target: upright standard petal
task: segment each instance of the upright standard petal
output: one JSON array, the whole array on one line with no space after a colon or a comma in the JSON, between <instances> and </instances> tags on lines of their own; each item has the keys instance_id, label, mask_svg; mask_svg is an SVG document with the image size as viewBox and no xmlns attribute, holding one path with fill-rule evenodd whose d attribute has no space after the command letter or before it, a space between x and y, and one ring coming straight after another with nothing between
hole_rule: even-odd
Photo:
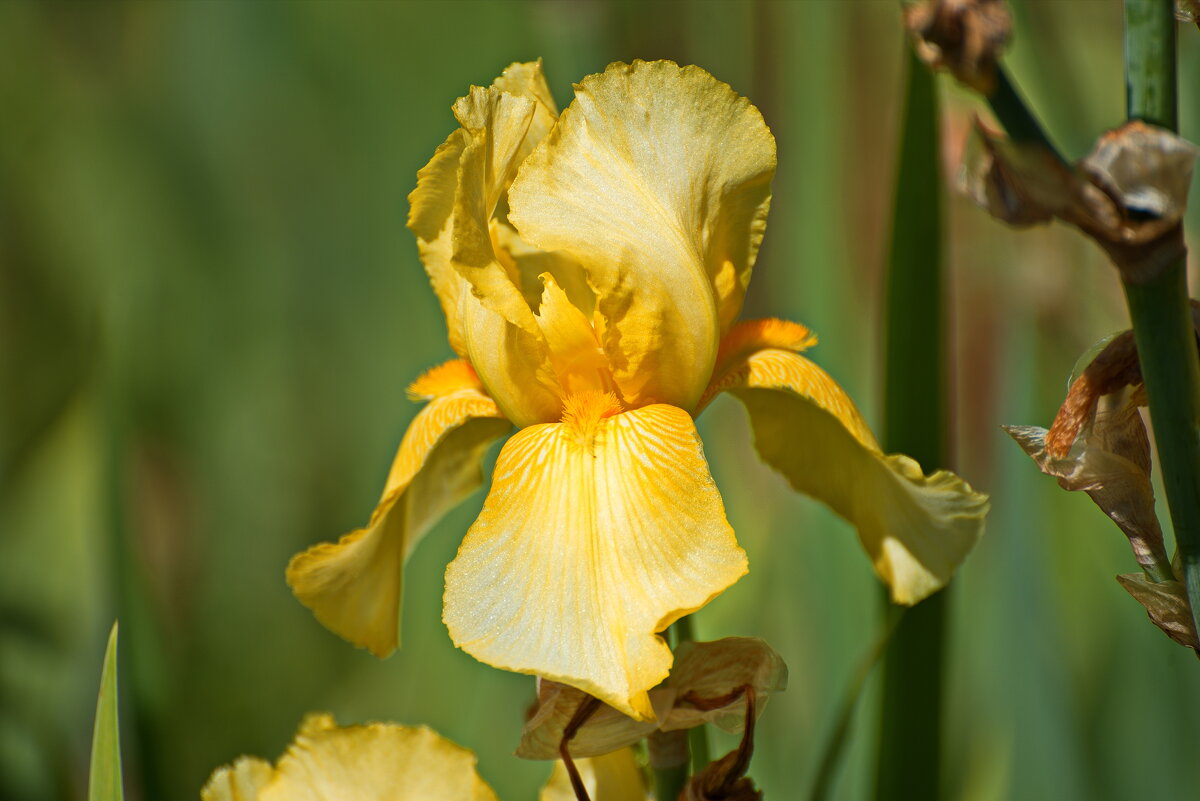
<instances>
[{"instance_id":1,"label":"upright standard petal","mask_svg":"<svg viewBox=\"0 0 1200 801\"><path fill-rule=\"evenodd\" d=\"M397 648L403 563L415 544L444 513L477 489L482 482L480 463L484 449L512 428L491 399L480 391L478 380L467 362L453 361L432 370L413 384L410 393L432 399L411 423L400 446L382 496L367 527L348 533L335 544L323 542L294 557L287 568L287 580L298 599L311 609L320 622L340 636L382 658Z\"/></svg>"},{"instance_id":2,"label":"upright standard petal","mask_svg":"<svg viewBox=\"0 0 1200 801\"><path fill-rule=\"evenodd\" d=\"M536 275L550 270L574 291L589 292L578 266L554 254L540 254L526 246L504 221L505 196L517 166L552 126L556 112L538 63L512 64L491 88L474 87L453 106L460 124L418 175L418 186L410 195L409 226L417 236L420 255L446 317L450 342L457 353L470 358L490 392L507 415L520 425L557 419L561 406L545 346L533 313L541 289ZM532 304L525 294L536 286Z\"/></svg>"},{"instance_id":3,"label":"upright standard petal","mask_svg":"<svg viewBox=\"0 0 1200 801\"><path fill-rule=\"evenodd\" d=\"M639 62L612 65L602 74L590 76L576 87L576 97L547 138L522 165L509 193L510 219L527 242L545 250L563 251L583 266L597 295L597 308L605 323L605 348L625 402L634 407L657 401L692 409L710 375L721 330L736 317L764 229L775 162L775 143L758 110L699 67L680 68L672 62Z\"/></svg>"},{"instance_id":4,"label":"upright standard petal","mask_svg":"<svg viewBox=\"0 0 1200 801\"><path fill-rule=\"evenodd\" d=\"M926 477L918 464L905 455L884 455L850 398L822 369L792 350L796 342L811 343L782 321L749 321L734 329L727 338L739 341L739 353L731 356L706 393L706 399L723 390L731 391L747 406L760 458L782 473L795 489L819 499L857 527L860 539L881 579L888 583L894 603L913 605L943 586L980 537L988 507L987 496L976 492L952 472L941 470Z\"/></svg>"},{"instance_id":5,"label":"upright standard petal","mask_svg":"<svg viewBox=\"0 0 1200 801\"><path fill-rule=\"evenodd\" d=\"M469 141L468 133L460 128L452 133L438 149L428 164L418 172L418 184L408 197L410 208L407 225L417 237L419 255L445 316L451 347L461 356L467 353L459 315L460 296L469 290L468 281L451 266L453 231L452 219L460 178L462 154Z\"/></svg>"},{"instance_id":6,"label":"upright standard petal","mask_svg":"<svg viewBox=\"0 0 1200 801\"><path fill-rule=\"evenodd\" d=\"M516 433L500 453L484 508L447 570L444 617L454 643L480 660L503 669L535 674L577 687L640 721L655 715L646 692L667 675L673 657L658 633L675 620L701 607L746 572L746 558L726 520L722 500L710 476L692 420L684 410L661 404L621 413L614 397L590 393L569 398L563 422L528 427Z\"/></svg>"},{"instance_id":7,"label":"upright standard petal","mask_svg":"<svg viewBox=\"0 0 1200 801\"><path fill-rule=\"evenodd\" d=\"M203 801L427 801L497 801L493 790L477 776L475 755L423 726L415 727L378 723L338 728L330 715L311 715L304 720L296 738L274 768L259 758L245 758L215 772L200 794Z\"/></svg>"}]
</instances>

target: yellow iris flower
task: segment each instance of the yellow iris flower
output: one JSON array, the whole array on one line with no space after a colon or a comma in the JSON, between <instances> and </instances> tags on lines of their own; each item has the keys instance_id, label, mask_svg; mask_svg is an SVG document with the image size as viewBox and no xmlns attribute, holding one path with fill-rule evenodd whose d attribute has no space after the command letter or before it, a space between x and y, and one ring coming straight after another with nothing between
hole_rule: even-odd
<instances>
[{"instance_id":1,"label":"yellow iris flower","mask_svg":"<svg viewBox=\"0 0 1200 801\"><path fill-rule=\"evenodd\" d=\"M306 717L285 753L274 765L258 757L244 756L214 771L200 792L201 801L421 801L498 801L493 789L476 773L476 755L425 726L410 726L388 723L338 726L330 715L317 713ZM644 775L631 749L625 748L603 756L574 760L592 801L640 801L649 797ZM576 801L564 764L558 761L539 796L540 801Z\"/></svg>"},{"instance_id":2,"label":"yellow iris flower","mask_svg":"<svg viewBox=\"0 0 1200 801\"><path fill-rule=\"evenodd\" d=\"M459 125L419 174L409 220L459 358L428 372L410 387L411 396L429 401L407 430L370 525L296 556L287 570L293 592L331 630L380 656L397 647L402 563L418 540L446 510L482 484L479 461L488 445L517 426L498 456L485 505L446 572L444 619L455 644L486 663L575 686L640 721L654 717L647 691L667 676L673 656L658 632L711 600L748 571L702 451L693 419L716 394L727 390L746 403L760 455L800 490L823 501L855 525L873 564L897 603L913 604L942 586L981 534L987 500L948 471L926 476L910 458L884 454L844 390L800 352L816 342L804 326L776 320L736 322L765 226L776 159L774 139L757 108L700 68L639 61L584 78L570 107L559 116L538 63L512 64L489 88L474 87L453 106Z\"/></svg>"},{"instance_id":3,"label":"yellow iris flower","mask_svg":"<svg viewBox=\"0 0 1200 801\"><path fill-rule=\"evenodd\" d=\"M339 727L328 714L312 714L305 718L291 745L275 765L257 757L244 756L214 772L201 790L201 801L430 801L498 801L494 791L476 774L476 757L470 750L456 745L425 726L407 726L385 723Z\"/></svg>"}]
</instances>

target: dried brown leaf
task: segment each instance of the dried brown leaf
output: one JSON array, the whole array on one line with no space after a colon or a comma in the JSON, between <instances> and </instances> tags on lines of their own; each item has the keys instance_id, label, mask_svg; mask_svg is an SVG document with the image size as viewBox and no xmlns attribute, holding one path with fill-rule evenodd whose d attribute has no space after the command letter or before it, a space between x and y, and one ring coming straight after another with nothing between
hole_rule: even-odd
<instances>
[{"instance_id":1,"label":"dried brown leaf","mask_svg":"<svg viewBox=\"0 0 1200 801\"><path fill-rule=\"evenodd\" d=\"M1157 583L1150 581L1142 573L1117 575L1117 580L1146 610L1151 621L1176 642L1200 652L1200 641L1194 628L1184 585L1176 580Z\"/></svg>"}]
</instances>

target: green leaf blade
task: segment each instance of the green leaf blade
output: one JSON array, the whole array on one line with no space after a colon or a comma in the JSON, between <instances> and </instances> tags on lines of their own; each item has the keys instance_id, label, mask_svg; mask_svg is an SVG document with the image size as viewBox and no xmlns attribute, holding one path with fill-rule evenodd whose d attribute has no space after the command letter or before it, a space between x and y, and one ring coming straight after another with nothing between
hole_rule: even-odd
<instances>
[{"instance_id":1,"label":"green leaf blade","mask_svg":"<svg viewBox=\"0 0 1200 801\"><path fill-rule=\"evenodd\" d=\"M117 644L118 624L114 622L107 644L101 676L94 727L89 782L88 801L123 801L122 775L119 736L117 685Z\"/></svg>"}]
</instances>

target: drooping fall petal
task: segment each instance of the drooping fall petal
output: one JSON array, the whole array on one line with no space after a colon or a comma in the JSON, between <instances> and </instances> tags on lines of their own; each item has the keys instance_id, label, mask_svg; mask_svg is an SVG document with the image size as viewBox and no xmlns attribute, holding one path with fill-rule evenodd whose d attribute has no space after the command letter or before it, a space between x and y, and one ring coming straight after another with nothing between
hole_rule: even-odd
<instances>
[{"instance_id":1,"label":"drooping fall petal","mask_svg":"<svg viewBox=\"0 0 1200 801\"><path fill-rule=\"evenodd\" d=\"M304 720L296 738L274 768L261 759L244 757L231 766L216 770L200 794L203 801L417 801L497 801L494 792L476 775L474 755L423 726L415 727L376 723L338 728L330 715L311 715Z\"/></svg>"},{"instance_id":2,"label":"drooping fall petal","mask_svg":"<svg viewBox=\"0 0 1200 801\"><path fill-rule=\"evenodd\" d=\"M621 413L613 396L586 394L570 398L562 423L532 426L519 431L501 450L485 506L447 570L444 618L455 644L482 661L502 669L531 673L575 686L639 720L654 716L646 691L666 677L673 657L658 633L675 620L701 607L746 572L746 558L725 518L723 503L711 478L691 416L677 408L661 404Z\"/></svg>"},{"instance_id":3,"label":"drooping fall petal","mask_svg":"<svg viewBox=\"0 0 1200 801\"><path fill-rule=\"evenodd\" d=\"M623 749L601 756L576 760L575 763L591 801L647 801L650 797L644 772L631 748ZM572 787L565 765L561 761L555 764L551 777L540 793L538 801L576 801L577 797Z\"/></svg>"},{"instance_id":4,"label":"drooping fall petal","mask_svg":"<svg viewBox=\"0 0 1200 801\"><path fill-rule=\"evenodd\" d=\"M944 585L981 535L988 506L987 497L972 490L961 478L944 469L926 477L917 463L905 455L884 455L850 398L821 368L789 348L799 337L779 321L745 321L728 336L739 341L741 356L732 355L704 396L727 390L742 400L748 410L759 456L783 474L796 490L819 499L858 528L859 538L881 579L888 583L894 603L913 605ZM752 345L755 327L762 334L757 349Z\"/></svg>"},{"instance_id":5,"label":"drooping fall petal","mask_svg":"<svg viewBox=\"0 0 1200 801\"><path fill-rule=\"evenodd\" d=\"M775 143L759 112L748 102L700 68L639 61L612 65L602 74L587 77L576 88L576 97L548 136L523 165L509 192L510 219L526 241L541 248L563 252L582 264L597 295L597 309L606 322L605 348L624 399L636 407L656 400L691 409L710 375L720 335L738 314L764 229L775 165Z\"/></svg>"},{"instance_id":6,"label":"drooping fall petal","mask_svg":"<svg viewBox=\"0 0 1200 801\"><path fill-rule=\"evenodd\" d=\"M336 543L321 543L294 557L287 569L287 581L299 600L331 631L382 658L397 648L403 563L415 544L443 514L481 486L480 462L485 448L512 428L492 400L480 391L478 380L467 363L455 360L431 371L416 382L409 391L432 399L409 426L398 451L380 501L367 527L348 533Z\"/></svg>"}]
</instances>

